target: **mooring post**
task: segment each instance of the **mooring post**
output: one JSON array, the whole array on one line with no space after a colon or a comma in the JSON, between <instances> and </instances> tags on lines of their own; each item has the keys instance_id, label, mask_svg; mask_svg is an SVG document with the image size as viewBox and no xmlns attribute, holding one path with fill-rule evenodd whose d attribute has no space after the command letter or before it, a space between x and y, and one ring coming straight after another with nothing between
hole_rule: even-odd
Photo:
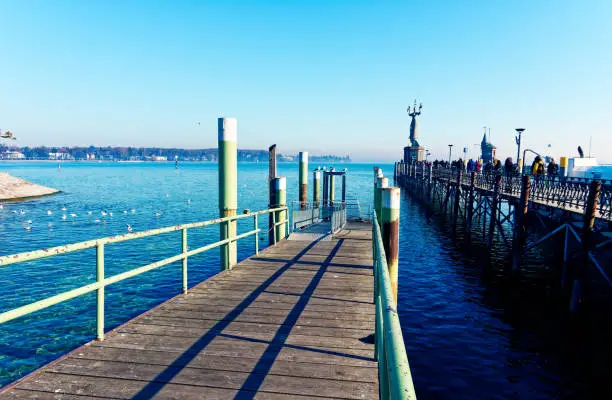
<instances>
[{"instance_id":1,"label":"mooring post","mask_svg":"<svg viewBox=\"0 0 612 400\"><path fill-rule=\"evenodd\" d=\"M273 180L273 182L275 193L276 204L274 204L272 208L286 207L286 177L278 177ZM276 226L274 230L276 234L275 235L276 242L286 237L286 222L287 214L287 210L283 210L274 212L276 218L274 218Z\"/></svg>"},{"instance_id":2,"label":"mooring post","mask_svg":"<svg viewBox=\"0 0 612 400\"><path fill-rule=\"evenodd\" d=\"M583 286L587 271L587 267L590 263L589 254L592 244L592 236L596 213L597 212L598 200L601 188L601 181L593 180L589 186L589 191L583 221L583 228L581 241L582 246L581 248L582 252L580 261L573 272L573 282L571 299L570 304L570 312L577 312L582 301L583 290Z\"/></svg>"},{"instance_id":3,"label":"mooring post","mask_svg":"<svg viewBox=\"0 0 612 400\"><path fill-rule=\"evenodd\" d=\"M377 220L382 229L382 190L389 187L388 178L384 177L378 177L377 180L377 185L375 191L375 198L374 205L376 212L377 216Z\"/></svg>"},{"instance_id":4,"label":"mooring post","mask_svg":"<svg viewBox=\"0 0 612 400\"><path fill-rule=\"evenodd\" d=\"M528 212L528 206L530 191L530 177L527 175L523 175L521 183L521 191L519 201L515 208L513 238L513 259L512 270L515 272L519 271L522 251L525 234L526 217Z\"/></svg>"},{"instance_id":5,"label":"mooring post","mask_svg":"<svg viewBox=\"0 0 612 400\"><path fill-rule=\"evenodd\" d=\"M219 198L220 218L236 216L237 204L237 122L236 118L218 118L218 149L219 171ZM237 248L235 240L221 246L221 266L222 270L227 270L232 268L237 262ZM233 239L236 235L236 220L225 222L220 224L220 240Z\"/></svg>"},{"instance_id":6,"label":"mooring post","mask_svg":"<svg viewBox=\"0 0 612 400\"><path fill-rule=\"evenodd\" d=\"M329 175L328 173L324 168L323 173L323 206L325 207L329 206Z\"/></svg>"},{"instance_id":7,"label":"mooring post","mask_svg":"<svg viewBox=\"0 0 612 400\"><path fill-rule=\"evenodd\" d=\"M452 221L452 230L454 234L457 228L457 224L459 211L460 202L461 188L462 174L462 170L458 167L456 182L455 190L454 203Z\"/></svg>"},{"instance_id":8,"label":"mooring post","mask_svg":"<svg viewBox=\"0 0 612 400\"><path fill-rule=\"evenodd\" d=\"M470 186L467 199L466 200L465 208L466 212L466 237L469 241L471 238L471 232L472 228L474 205L473 207L474 201L474 191L476 176L476 172L472 170L470 178Z\"/></svg>"},{"instance_id":9,"label":"mooring post","mask_svg":"<svg viewBox=\"0 0 612 400\"><path fill-rule=\"evenodd\" d=\"M303 152L299 152L299 195L300 209L302 210L306 209L306 206L308 194L308 152L301 151Z\"/></svg>"},{"instance_id":10,"label":"mooring post","mask_svg":"<svg viewBox=\"0 0 612 400\"><path fill-rule=\"evenodd\" d=\"M341 200L344 205L346 205L346 175L347 169L345 168L342 175Z\"/></svg>"},{"instance_id":11,"label":"mooring post","mask_svg":"<svg viewBox=\"0 0 612 400\"><path fill-rule=\"evenodd\" d=\"M319 205L321 196L320 197L320 192L321 188L320 187L321 173L318 167L313 173L313 207L318 209Z\"/></svg>"},{"instance_id":12,"label":"mooring post","mask_svg":"<svg viewBox=\"0 0 612 400\"><path fill-rule=\"evenodd\" d=\"M394 300L397 308L398 273L399 237L400 194L400 188L394 187L381 188L382 195L381 198L382 208L381 212L382 220L381 224L383 244L385 251Z\"/></svg>"},{"instance_id":13,"label":"mooring post","mask_svg":"<svg viewBox=\"0 0 612 400\"><path fill-rule=\"evenodd\" d=\"M492 197L491 216L489 225L489 229L487 241L487 247L490 249L492 246L495 227L496 222L499 217L498 212L498 204L500 195L501 183L501 174L496 174L495 178L494 189Z\"/></svg>"},{"instance_id":14,"label":"mooring post","mask_svg":"<svg viewBox=\"0 0 612 400\"><path fill-rule=\"evenodd\" d=\"M333 167L330 169L330 173L328 177L329 181L329 202L332 207L335 200L335 170Z\"/></svg>"},{"instance_id":15,"label":"mooring post","mask_svg":"<svg viewBox=\"0 0 612 400\"><path fill-rule=\"evenodd\" d=\"M274 144L269 147L269 165L268 186L269 190L268 203L268 208L272 208L275 203L276 205L275 192L273 181L277 175L276 145ZM269 212L268 217L268 241L269 245L275 244L274 231L275 233L274 227L273 214Z\"/></svg>"}]
</instances>

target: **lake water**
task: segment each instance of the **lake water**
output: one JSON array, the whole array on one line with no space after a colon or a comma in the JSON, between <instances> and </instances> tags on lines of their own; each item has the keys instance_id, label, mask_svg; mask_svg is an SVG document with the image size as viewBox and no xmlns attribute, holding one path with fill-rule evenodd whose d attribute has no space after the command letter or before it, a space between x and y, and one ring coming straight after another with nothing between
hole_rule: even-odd
<instances>
[{"instance_id":1,"label":"lake water","mask_svg":"<svg viewBox=\"0 0 612 400\"><path fill-rule=\"evenodd\" d=\"M611 369L606 323L587 317L579 321L570 320L555 293L536 275L524 281L519 290L510 290L495 268L503 256L477 247L464 248L453 241L440 221L429 217L420 206L405 196L401 211L399 312L417 393L421 399L454 398L595 398L611 394L607 384ZM63 163L60 171L54 163L0 163L0 170L63 191L57 195L21 203L7 203L0 213L0 256L13 253L123 233L129 223L136 231L217 217L217 165L204 163L182 163L177 171L172 163ZM94 338L95 333L95 297L93 293L0 326L0 387ZM7 310L95 281L95 250L89 250L38 261L0 267L0 313ZM108 287L106 302L106 328L111 329L181 291L180 262ZM165 236L106 246L106 274L111 275L178 253L180 249L180 233L172 233ZM261 210L267 207L267 164L239 164L239 209ZM348 167L347 196L369 204L372 196L372 164L348 164L335 167ZM218 249L189 260L190 287L219 271ZM288 201L297 199L297 164L279 164L280 174L288 176ZM217 226L190 232L190 246L200 245L218 240ZM253 239L239 241L239 259L253 253ZM239 231L251 230L250 220L239 224ZM380 165L389 176L393 165ZM114 213L104 217L99 213L103 210ZM531 267L544 269L545 265L535 264ZM12 213L24 209L25 214Z\"/></svg>"}]
</instances>

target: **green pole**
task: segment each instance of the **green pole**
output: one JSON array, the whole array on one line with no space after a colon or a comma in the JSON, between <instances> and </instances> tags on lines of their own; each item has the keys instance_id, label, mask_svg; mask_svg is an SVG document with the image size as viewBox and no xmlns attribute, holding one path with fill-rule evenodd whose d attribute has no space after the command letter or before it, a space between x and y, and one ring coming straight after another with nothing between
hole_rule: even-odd
<instances>
[{"instance_id":1,"label":"green pole","mask_svg":"<svg viewBox=\"0 0 612 400\"><path fill-rule=\"evenodd\" d=\"M377 216L377 220L382 229L381 221L382 207L381 209L382 199L382 188L389 188L389 183L388 178L384 177L378 177L376 182L376 186L374 200L374 205L376 212Z\"/></svg>"},{"instance_id":2,"label":"green pole","mask_svg":"<svg viewBox=\"0 0 612 400\"><path fill-rule=\"evenodd\" d=\"M236 216L237 204L237 122L236 118L218 118L218 150L219 172L219 201L220 217ZM235 242L231 242L221 247L221 269L226 270L230 269L237 263L237 250ZM236 221L220 223L220 240L236 237Z\"/></svg>"},{"instance_id":3,"label":"green pole","mask_svg":"<svg viewBox=\"0 0 612 400\"><path fill-rule=\"evenodd\" d=\"M398 274L399 238L400 191L400 188L393 187L381 188L381 223L383 244L385 251L387 263L395 305L397 306Z\"/></svg>"},{"instance_id":4,"label":"green pole","mask_svg":"<svg viewBox=\"0 0 612 400\"><path fill-rule=\"evenodd\" d=\"M314 209L319 207L321 192L320 184L321 178L321 173L319 169L317 168L318 169L313 172L313 205Z\"/></svg>"},{"instance_id":5,"label":"green pole","mask_svg":"<svg viewBox=\"0 0 612 400\"><path fill-rule=\"evenodd\" d=\"M273 180L273 185L275 192L275 197L276 203L273 208L286 207L286 177L278 177ZM286 223L280 223L286 220L287 216L287 210L275 212L275 224L278 224L275 228L276 235L276 242L286 237Z\"/></svg>"},{"instance_id":6,"label":"green pole","mask_svg":"<svg viewBox=\"0 0 612 400\"><path fill-rule=\"evenodd\" d=\"M299 152L299 197L300 207L303 211L306 207L307 200L308 194L308 152Z\"/></svg>"},{"instance_id":7,"label":"green pole","mask_svg":"<svg viewBox=\"0 0 612 400\"><path fill-rule=\"evenodd\" d=\"M332 167L329 172L333 172L329 176L329 205L332 207L335 199L335 176L333 173L336 170Z\"/></svg>"}]
</instances>

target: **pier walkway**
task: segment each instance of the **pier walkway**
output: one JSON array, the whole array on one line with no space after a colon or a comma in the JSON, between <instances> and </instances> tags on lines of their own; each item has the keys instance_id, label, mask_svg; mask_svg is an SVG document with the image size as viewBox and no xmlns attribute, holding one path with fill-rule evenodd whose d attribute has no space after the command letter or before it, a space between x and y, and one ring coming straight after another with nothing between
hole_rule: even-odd
<instances>
[{"instance_id":1,"label":"pier walkway","mask_svg":"<svg viewBox=\"0 0 612 400\"><path fill-rule=\"evenodd\" d=\"M0 394L0 398L123 398L290 399L310 398L371 399L379 397L378 372L372 337L375 331L374 283L372 249L372 226L368 223L349 223L330 240L283 240L189 290L106 334L104 340L91 342L28 376Z\"/></svg>"}]
</instances>

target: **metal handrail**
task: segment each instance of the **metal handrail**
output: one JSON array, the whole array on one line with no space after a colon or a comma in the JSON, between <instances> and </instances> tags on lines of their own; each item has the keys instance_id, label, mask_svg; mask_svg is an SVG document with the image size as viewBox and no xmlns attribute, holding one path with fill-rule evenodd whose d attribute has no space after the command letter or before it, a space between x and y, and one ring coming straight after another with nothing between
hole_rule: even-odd
<instances>
[{"instance_id":1,"label":"metal handrail","mask_svg":"<svg viewBox=\"0 0 612 400\"><path fill-rule=\"evenodd\" d=\"M183 260L182 276L183 292L187 292L187 270L185 261L190 257L208 250L237 241L243 238L255 235L255 253L259 254L258 240L261 229L257 227L258 215L272 213L273 217L278 212L287 211L287 207L280 207L260 211L199 222L184 224L108 237L28 252L24 252L0 257L0 267L12 264L35 260L92 248L96 247L96 282L0 313L0 324L7 322L57 304L97 290L97 338L102 341L104 337L104 287L178 261ZM111 244L163 234L182 230L182 253L109 277L104 277L104 249L106 244ZM187 246L187 233L188 229L198 228L242 219L250 217L254 218L254 229L250 231L191 250ZM288 232L289 218L279 221L274 221L274 227L285 224ZM276 229L274 229L274 244L278 239L276 235Z\"/></svg>"},{"instance_id":2,"label":"metal handrail","mask_svg":"<svg viewBox=\"0 0 612 400\"><path fill-rule=\"evenodd\" d=\"M416 399L416 395L409 365L396 304L393 295L381 233L376 217L376 212L374 211L372 230L374 269L374 294L376 307L375 322L375 356L378 362L379 380L379 393L381 399Z\"/></svg>"}]
</instances>

